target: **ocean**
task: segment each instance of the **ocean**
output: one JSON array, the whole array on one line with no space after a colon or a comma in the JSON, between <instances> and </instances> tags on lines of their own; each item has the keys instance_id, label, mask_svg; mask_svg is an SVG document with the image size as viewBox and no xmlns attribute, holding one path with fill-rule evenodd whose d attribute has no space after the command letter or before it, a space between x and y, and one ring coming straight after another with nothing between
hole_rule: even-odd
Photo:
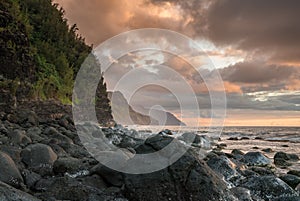
<instances>
[{"instance_id":1,"label":"ocean","mask_svg":"<svg viewBox=\"0 0 300 201\"><path fill-rule=\"evenodd\" d=\"M218 144L222 144L225 145L222 151L226 153L230 153L234 149L239 149L245 153L255 151L253 152L259 151L263 153L271 159L273 159L274 155L278 152L282 152L296 154L300 157L300 127L224 127L219 138ZM160 126L128 126L129 129L134 129L140 132L140 138L146 138L151 135L156 134L160 131L167 129L171 130L175 135L180 135L186 132L191 132L195 133L199 135L211 135L206 132L209 130L207 127L189 127L167 126L164 127ZM289 168L294 169L300 169L300 162L296 162ZM288 171L288 169L279 169L280 172L284 173ZM264 150L269 149L268 152Z\"/></svg>"}]
</instances>

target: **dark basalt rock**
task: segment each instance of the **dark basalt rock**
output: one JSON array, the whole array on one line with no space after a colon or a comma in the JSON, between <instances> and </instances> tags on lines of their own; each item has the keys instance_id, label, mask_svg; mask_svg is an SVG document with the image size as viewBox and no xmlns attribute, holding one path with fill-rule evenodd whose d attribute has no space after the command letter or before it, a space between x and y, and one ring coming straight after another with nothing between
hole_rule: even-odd
<instances>
[{"instance_id":1,"label":"dark basalt rock","mask_svg":"<svg viewBox=\"0 0 300 201\"><path fill-rule=\"evenodd\" d=\"M279 178L285 182L294 189L295 189L300 182L300 177L298 177L294 175L287 174L285 175L284 175L280 177Z\"/></svg>"},{"instance_id":2,"label":"dark basalt rock","mask_svg":"<svg viewBox=\"0 0 300 201\"><path fill-rule=\"evenodd\" d=\"M239 187L235 187L231 189L230 189L233 194L237 197L239 201L253 201L252 196L251 198L250 190L249 190L245 188Z\"/></svg>"},{"instance_id":3,"label":"dark basalt rock","mask_svg":"<svg viewBox=\"0 0 300 201\"><path fill-rule=\"evenodd\" d=\"M220 156L218 157L214 157L208 160L207 163L209 167L217 173L224 177L227 180L232 179L230 178L234 177L238 175L238 173L235 169L235 165L236 166L231 160L224 156Z\"/></svg>"},{"instance_id":4,"label":"dark basalt rock","mask_svg":"<svg viewBox=\"0 0 300 201\"><path fill-rule=\"evenodd\" d=\"M0 181L0 200L3 201L41 201L41 200L36 198L31 195L24 192L16 189Z\"/></svg>"},{"instance_id":5,"label":"dark basalt rock","mask_svg":"<svg viewBox=\"0 0 300 201\"><path fill-rule=\"evenodd\" d=\"M296 191L295 191L283 181L280 179L274 176L262 176L260 177L254 177L250 179L245 183L240 186L250 190L252 194L257 196L268 201L272 201L276 199L288 197L298 196L297 195Z\"/></svg>"},{"instance_id":6,"label":"dark basalt rock","mask_svg":"<svg viewBox=\"0 0 300 201\"><path fill-rule=\"evenodd\" d=\"M164 201L170 200L183 201L192 200L198 201L223 200L229 201L234 199L230 192L228 191L224 182L202 161L197 159L190 153L187 153L171 166L162 170L148 174L135 175L129 174L124 174L125 190L126 197L130 200L136 201L140 200L147 201ZM150 195L156 195L154 196L148 196Z\"/></svg>"},{"instance_id":7,"label":"dark basalt rock","mask_svg":"<svg viewBox=\"0 0 300 201\"><path fill-rule=\"evenodd\" d=\"M296 176L300 177L300 171L298 170L290 170L287 174L295 175Z\"/></svg>"},{"instance_id":8,"label":"dark basalt rock","mask_svg":"<svg viewBox=\"0 0 300 201\"><path fill-rule=\"evenodd\" d=\"M283 166L281 167L291 166L291 161L298 161L299 159L299 157L297 155L293 154L288 154L283 152L279 152L275 154L274 159L274 164L277 166Z\"/></svg>"},{"instance_id":9,"label":"dark basalt rock","mask_svg":"<svg viewBox=\"0 0 300 201\"><path fill-rule=\"evenodd\" d=\"M7 153L0 152L0 181L4 182L14 187L19 188L23 182L23 179L19 171L14 162L9 155L5 154Z\"/></svg>"},{"instance_id":10,"label":"dark basalt rock","mask_svg":"<svg viewBox=\"0 0 300 201\"><path fill-rule=\"evenodd\" d=\"M271 161L265 156L261 153L259 152L249 152L244 155L244 162L248 165L259 166L263 166L270 165L271 163Z\"/></svg>"}]
</instances>

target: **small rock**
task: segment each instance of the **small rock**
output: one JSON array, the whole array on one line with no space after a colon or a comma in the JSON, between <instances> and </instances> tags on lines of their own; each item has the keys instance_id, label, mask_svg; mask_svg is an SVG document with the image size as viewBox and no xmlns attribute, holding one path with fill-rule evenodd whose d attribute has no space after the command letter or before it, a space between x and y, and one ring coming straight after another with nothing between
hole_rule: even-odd
<instances>
[{"instance_id":1,"label":"small rock","mask_svg":"<svg viewBox=\"0 0 300 201\"><path fill-rule=\"evenodd\" d=\"M231 137L227 139L233 141L238 141L239 140L238 137Z\"/></svg>"},{"instance_id":2,"label":"small rock","mask_svg":"<svg viewBox=\"0 0 300 201\"><path fill-rule=\"evenodd\" d=\"M31 189L34 188L35 185L42 177L38 174L34 172L30 171L26 169L22 171L22 174L25 180L25 184Z\"/></svg>"},{"instance_id":3,"label":"small rock","mask_svg":"<svg viewBox=\"0 0 300 201\"><path fill-rule=\"evenodd\" d=\"M265 148L267 149L262 149L262 151L266 153L270 153L274 151L270 148Z\"/></svg>"},{"instance_id":4,"label":"small rock","mask_svg":"<svg viewBox=\"0 0 300 201\"><path fill-rule=\"evenodd\" d=\"M244 154L241 150L237 149L233 149L231 153L234 155L244 155Z\"/></svg>"},{"instance_id":5,"label":"small rock","mask_svg":"<svg viewBox=\"0 0 300 201\"><path fill-rule=\"evenodd\" d=\"M17 144L21 144L26 146L27 145L33 142L31 140L27 135L26 137L26 132L21 130L14 130L14 131L9 133L8 135L10 139L11 139L13 143Z\"/></svg>"}]
</instances>

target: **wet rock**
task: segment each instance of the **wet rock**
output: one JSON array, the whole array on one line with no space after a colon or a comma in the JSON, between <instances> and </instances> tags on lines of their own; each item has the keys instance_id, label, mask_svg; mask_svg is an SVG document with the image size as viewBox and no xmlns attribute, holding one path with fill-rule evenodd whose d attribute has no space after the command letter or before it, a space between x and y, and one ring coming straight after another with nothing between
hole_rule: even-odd
<instances>
[{"instance_id":1,"label":"wet rock","mask_svg":"<svg viewBox=\"0 0 300 201\"><path fill-rule=\"evenodd\" d=\"M288 174L284 175L279 178L282 180L294 189L295 189L300 182L300 177L294 175Z\"/></svg>"},{"instance_id":2,"label":"wet rock","mask_svg":"<svg viewBox=\"0 0 300 201\"><path fill-rule=\"evenodd\" d=\"M181 135L178 139L183 141L187 143L191 143L192 141L192 144L199 146L197 147L206 148L210 148L211 146L211 141L207 136L203 135L198 135L194 133L185 133Z\"/></svg>"},{"instance_id":3,"label":"wet rock","mask_svg":"<svg viewBox=\"0 0 300 201\"><path fill-rule=\"evenodd\" d=\"M227 181L233 177L237 176L238 174L238 173L235 169L236 166L231 160L224 156L220 156L218 157L214 157L208 160L207 163L208 166L217 173L223 176Z\"/></svg>"},{"instance_id":4,"label":"wet rock","mask_svg":"<svg viewBox=\"0 0 300 201\"><path fill-rule=\"evenodd\" d=\"M191 154L191 153L187 153L168 168L148 174L132 175L134 174L124 174L125 188L126 197L130 200L156 201L167 200L197 201L201 200L206 201L212 200L229 201L234 200L232 194L227 190L224 182L202 161L197 159ZM148 196L150 195L156 195L154 196Z\"/></svg>"},{"instance_id":5,"label":"wet rock","mask_svg":"<svg viewBox=\"0 0 300 201\"><path fill-rule=\"evenodd\" d=\"M233 156L233 158L237 159L238 160L244 159L243 158L244 153L240 150L238 149L233 149L231 153Z\"/></svg>"},{"instance_id":6,"label":"wet rock","mask_svg":"<svg viewBox=\"0 0 300 201\"><path fill-rule=\"evenodd\" d=\"M19 188L23 182L23 179L19 171L14 162L9 155L5 154L7 153L0 152L0 181L4 182L14 187Z\"/></svg>"},{"instance_id":7,"label":"wet rock","mask_svg":"<svg viewBox=\"0 0 300 201\"><path fill-rule=\"evenodd\" d=\"M247 170L250 170L257 173L258 174L262 176L270 175L274 175L274 171L273 173L270 169L261 167L251 167Z\"/></svg>"},{"instance_id":8,"label":"wet rock","mask_svg":"<svg viewBox=\"0 0 300 201\"><path fill-rule=\"evenodd\" d=\"M25 149L24 148L21 154L23 162L29 166L32 167L39 166L45 164L53 165L54 162L57 158L57 156L51 148L50 146L42 144L35 144L27 146Z\"/></svg>"},{"instance_id":9,"label":"wet rock","mask_svg":"<svg viewBox=\"0 0 300 201\"><path fill-rule=\"evenodd\" d=\"M295 191L283 181L280 179L274 176L263 176L259 177L255 177L250 179L245 183L240 186L246 188L252 192L250 193L268 201L272 201L276 199L287 197L292 197L297 195L296 191Z\"/></svg>"},{"instance_id":10,"label":"wet rock","mask_svg":"<svg viewBox=\"0 0 300 201\"><path fill-rule=\"evenodd\" d=\"M228 140L233 141L238 141L239 140L238 137L231 137L229 138L228 139Z\"/></svg>"},{"instance_id":11,"label":"wet rock","mask_svg":"<svg viewBox=\"0 0 300 201\"><path fill-rule=\"evenodd\" d=\"M167 146L168 145L174 140L174 141L177 140L173 138L168 136L169 135L167 135L158 134L154 136L149 138L145 141L145 145L148 145L152 147L156 150L160 150Z\"/></svg>"},{"instance_id":12,"label":"wet rock","mask_svg":"<svg viewBox=\"0 0 300 201\"><path fill-rule=\"evenodd\" d=\"M239 187L235 187L231 189L230 189L232 193L233 193L235 197L237 197L239 201L253 201L252 196L251 198L250 190L249 190L245 188Z\"/></svg>"},{"instance_id":13,"label":"wet rock","mask_svg":"<svg viewBox=\"0 0 300 201\"><path fill-rule=\"evenodd\" d=\"M291 197L283 197L274 199L274 201L299 201L300 200L300 196L293 196Z\"/></svg>"},{"instance_id":14,"label":"wet rock","mask_svg":"<svg viewBox=\"0 0 300 201\"><path fill-rule=\"evenodd\" d=\"M299 159L299 157L297 155L293 154L288 154L283 152L279 152L275 154L274 159L274 164L277 166L290 166L293 165L289 162L292 161L298 161Z\"/></svg>"},{"instance_id":15,"label":"wet rock","mask_svg":"<svg viewBox=\"0 0 300 201\"><path fill-rule=\"evenodd\" d=\"M249 152L244 155L244 161L247 165L258 166L266 166L271 164L271 161L265 156L261 153L259 152Z\"/></svg>"},{"instance_id":16,"label":"wet rock","mask_svg":"<svg viewBox=\"0 0 300 201\"><path fill-rule=\"evenodd\" d=\"M2 182L0 182L0 200L3 201L41 201L41 200L34 197L26 193L16 189Z\"/></svg>"},{"instance_id":17,"label":"wet rock","mask_svg":"<svg viewBox=\"0 0 300 201\"><path fill-rule=\"evenodd\" d=\"M173 135L172 131L168 129L166 129L160 132L159 133L159 134L166 135Z\"/></svg>"},{"instance_id":18,"label":"wet rock","mask_svg":"<svg viewBox=\"0 0 300 201\"><path fill-rule=\"evenodd\" d=\"M274 151L270 148L265 148L267 149L262 149L262 151L266 153L270 153Z\"/></svg>"},{"instance_id":19,"label":"wet rock","mask_svg":"<svg viewBox=\"0 0 300 201\"><path fill-rule=\"evenodd\" d=\"M299 194L300 192L300 185L299 183L295 189Z\"/></svg>"},{"instance_id":20,"label":"wet rock","mask_svg":"<svg viewBox=\"0 0 300 201\"><path fill-rule=\"evenodd\" d=\"M300 177L300 171L298 170L291 170L286 174L294 175Z\"/></svg>"}]
</instances>

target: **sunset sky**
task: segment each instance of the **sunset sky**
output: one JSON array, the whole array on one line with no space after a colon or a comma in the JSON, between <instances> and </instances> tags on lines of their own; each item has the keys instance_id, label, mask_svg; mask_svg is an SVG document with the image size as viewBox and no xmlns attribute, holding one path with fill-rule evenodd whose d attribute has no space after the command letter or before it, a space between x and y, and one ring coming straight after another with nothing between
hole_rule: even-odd
<instances>
[{"instance_id":1,"label":"sunset sky","mask_svg":"<svg viewBox=\"0 0 300 201\"><path fill-rule=\"evenodd\" d=\"M227 99L227 117L225 121L225 126L300 126L300 0L294 0L198 0L66 0L54 0L65 9L67 18L70 24L76 23L82 36L86 38L87 42L95 47L110 38L125 31L142 28L158 28L169 29L187 35L197 42L207 54L223 78ZM128 54L127 57L115 63L111 70L109 80L117 79L127 69L129 64L139 58L145 59L149 62L171 66L186 77L191 85L198 83L197 77L187 63L176 58L158 54L134 55ZM130 103L138 110L141 106L149 108L154 105L161 105L167 110L178 116L179 112L178 106L168 92L157 87L149 87L140 93L140 97ZM192 126L199 121L208 122L213 115L207 115L210 108L204 105L209 93L199 85L193 87L197 96L204 104L199 106L204 109L200 119L194 118L192 110L188 115L184 115L182 119L186 124ZM166 79L165 75L159 74L159 69L151 68L150 72L159 79ZM108 82L108 89L113 90L110 86Z\"/></svg>"}]
</instances>

